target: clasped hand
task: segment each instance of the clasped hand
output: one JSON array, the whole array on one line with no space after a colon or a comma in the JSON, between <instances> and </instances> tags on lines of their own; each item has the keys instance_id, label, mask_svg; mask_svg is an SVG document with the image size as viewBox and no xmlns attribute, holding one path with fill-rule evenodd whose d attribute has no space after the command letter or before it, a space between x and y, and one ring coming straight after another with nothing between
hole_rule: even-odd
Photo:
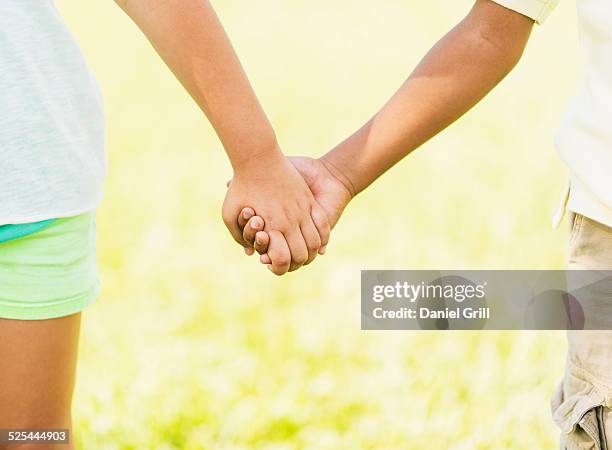
<instances>
[{"instance_id":1,"label":"clasped hand","mask_svg":"<svg viewBox=\"0 0 612 450\"><path fill-rule=\"evenodd\" d=\"M243 246L247 255L251 255L256 251L261 255L259 260L278 276L312 263L318 254L324 254L332 230L352 196L350 190L333 173L323 160L304 157L285 157L281 154L278 158L262 159L243 168L235 168L234 177L228 185L228 191L223 205L222 214L224 222L236 242Z\"/></svg>"}]
</instances>

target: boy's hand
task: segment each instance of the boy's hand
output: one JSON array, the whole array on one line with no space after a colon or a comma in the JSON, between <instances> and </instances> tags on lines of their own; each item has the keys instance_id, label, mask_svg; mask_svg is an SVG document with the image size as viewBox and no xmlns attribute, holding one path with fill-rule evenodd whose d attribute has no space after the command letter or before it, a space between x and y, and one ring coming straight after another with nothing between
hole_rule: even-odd
<instances>
[{"instance_id":1,"label":"boy's hand","mask_svg":"<svg viewBox=\"0 0 612 450\"><path fill-rule=\"evenodd\" d=\"M246 246L239 223L242 210L247 205L257 211L265 230L271 238L267 251L272 259L270 270L279 276L291 270L295 270L314 259L322 245L327 245L330 228L326 214L317 203L303 178L293 165L279 152L278 156L262 157L236 168L223 205L222 214L224 222L235 240L241 245Z\"/></svg>"},{"instance_id":2,"label":"boy's hand","mask_svg":"<svg viewBox=\"0 0 612 450\"><path fill-rule=\"evenodd\" d=\"M332 229L338 221L344 209L353 197L352 189L332 166L324 160L305 157L290 157L288 158L302 176L312 193L317 203L323 208ZM247 244L245 251L248 255L253 254L253 249L262 255L261 262L265 264L274 264L274 257L268 250L270 245L276 245L275 238L264 231L265 223L258 209L246 208L240 213L239 226L243 233L243 239ZM321 255L325 252L324 244L319 251ZM258 216L254 215L257 210Z\"/></svg>"}]
</instances>

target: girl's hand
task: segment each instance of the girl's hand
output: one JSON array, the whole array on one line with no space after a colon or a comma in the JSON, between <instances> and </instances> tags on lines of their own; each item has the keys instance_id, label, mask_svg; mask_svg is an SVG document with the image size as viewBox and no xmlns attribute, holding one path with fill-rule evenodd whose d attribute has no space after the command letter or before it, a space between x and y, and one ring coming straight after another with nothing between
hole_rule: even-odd
<instances>
[{"instance_id":1,"label":"girl's hand","mask_svg":"<svg viewBox=\"0 0 612 450\"><path fill-rule=\"evenodd\" d=\"M323 160L306 157L290 157L288 158L301 175L308 186L318 204L323 208L332 229L338 221L344 209L353 197L350 186L346 186L342 177L336 176L336 171ZM269 253L269 247L274 244L275 238L264 231L266 223L257 209L245 208L240 215L238 227L242 230L242 240L247 243L244 251L249 255L256 251L262 255L260 259L265 264L271 264L274 260ZM320 255L325 253L325 245L322 245L319 251Z\"/></svg>"},{"instance_id":2,"label":"girl's hand","mask_svg":"<svg viewBox=\"0 0 612 450\"><path fill-rule=\"evenodd\" d=\"M246 207L253 208L259 216L264 230L271 239L267 249L270 259L270 270L277 275L283 275L313 261L321 247L327 245L329 237L330 227L326 214L318 204L304 179L288 159L279 154L255 159L243 166L236 167L222 209L223 220L235 240L244 247L248 246L240 226L242 210Z\"/></svg>"}]
</instances>

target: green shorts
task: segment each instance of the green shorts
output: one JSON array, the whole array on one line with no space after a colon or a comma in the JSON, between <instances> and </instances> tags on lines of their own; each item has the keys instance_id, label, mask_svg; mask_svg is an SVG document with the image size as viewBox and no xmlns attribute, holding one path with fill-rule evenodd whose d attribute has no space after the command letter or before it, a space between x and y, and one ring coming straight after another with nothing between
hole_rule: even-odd
<instances>
[{"instance_id":1,"label":"green shorts","mask_svg":"<svg viewBox=\"0 0 612 450\"><path fill-rule=\"evenodd\" d=\"M96 259L96 239L95 212L58 219L42 230L26 236L0 244L0 318L27 320L37 320L61 317L77 313L94 301L100 290Z\"/></svg>"}]
</instances>

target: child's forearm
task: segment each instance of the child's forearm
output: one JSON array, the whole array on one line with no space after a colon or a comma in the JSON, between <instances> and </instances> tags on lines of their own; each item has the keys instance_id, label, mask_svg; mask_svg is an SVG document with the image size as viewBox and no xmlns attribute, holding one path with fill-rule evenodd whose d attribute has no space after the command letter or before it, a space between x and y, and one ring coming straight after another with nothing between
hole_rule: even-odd
<instances>
[{"instance_id":1,"label":"child's forearm","mask_svg":"<svg viewBox=\"0 0 612 450\"><path fill-rule=\"evenodd\" d=\"M329 235L329 223L304 180L279 149L274 132L254 92L223 28L208 0L115 0L142 30L157 51L204 112L214 127L225 148L234 169L234 175L223 204L222 217L230 233L240 245L246 246L238 221L239 212L247 206L258 212L266 222L266 231L275 238L270 242L271 270L278 276L313 260L322 245L326 245Z\"/></svg>"},{"instance_id":2,"label":"child's forearm","mask_svg":"<svg viewBox=\"0 0 612 450\"><path fill-rule=\"evenodd\" d=\"M157 51L207 116L215 129L235 169L252 162L255 158L263 164L268 157L277 158L280 154L275 134L254 92L225 32L210 3L206 0L115 0L141 29Z\"/></svg>"},{"instance_id":3,"label":"child's forearm","mask_svg":"<svg viewBox=\"0 0 612 450\"><path fill-rule=\"evenodd\" d=\"M452 123L478 102L511 71L518 61L527 42L533 23L531 19L504 8L488 0L478 0L470 14L434 47L389 102L363 127L322 158L335 175L344 182L354 195L360 192L401 159Z\"/></svg>"}]
</instances>

